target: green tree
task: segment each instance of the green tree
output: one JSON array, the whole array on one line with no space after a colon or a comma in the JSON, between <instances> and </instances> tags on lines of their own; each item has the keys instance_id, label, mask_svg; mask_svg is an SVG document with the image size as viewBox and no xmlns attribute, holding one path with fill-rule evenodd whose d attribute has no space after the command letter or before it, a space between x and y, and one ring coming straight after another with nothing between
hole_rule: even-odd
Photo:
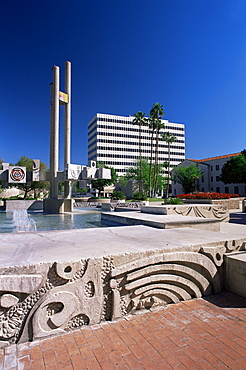
<instances>
[{"instance_id":1,"label":"green tree","mask_svg":"<svg viewBox=\"0 0 246 370\"><path fill-rule=\"evenodd\" d=\"M34 191L34 198L38 198L37 197L38 192L46 190L50 189L49 188L49 182L39 181L31 181L33 182L29 182L22 184L14 184L14 186L24 191L24 199L26 199L27 195L30 191ZM27 156L23 156L17 161L16 166L26 167L27 172L28 171L32 171L33 161L32 159L25 157ZM46 170L47 166L44 162L40 162L40 170Z\"/></svg>"},{"instance_id":2,"label":"green tree","mask_svg":"<svg viewBox=\"0 0 246 370\"><path fill-rule=\"evenodd\" d=\"M173 171L173 176L172 180L182 185L182 186L184 193L188 193L192 192L193 188L195 191L195 184L198 179L203 175L203 172L194 164L192 164L186 167L180 166L176 167Z\"/></svg>"},{"instance_id":3,"label":"green tree","mask_svg":"<svg viewBox=\"0 0 246 370\"><path fill-rule=\"evenodd\" d=\"M111 179L102 179L92 180L92 187L99 190L99 197L103 191L104 187L110 185L115 184L117 181L117 174L115 169L106 165L102 162L97 162L97 168L104 167L102 168L107 168L111 170Z\"/></svg>"},{"instance_id":4,"label":"green tree","mask_svg":"<svg viewBox=\"0 0 246 370\"><path fill-rule=\"evenodd\" d=\"M133 121L133 125L134 124L139 126L139 150L140 168L140 191L142 191L142 187L141 182L142 176L141 172L142 168L141 164L142 158L141 138L142 132L142 126L143 126L147 125L147 121L146 114L140 111L139 111L133 115L135 117Z\"/></svg>"},{"instance_id":5,"label":"green tree","mask_svg":"<svg viewBox=\"0 0 246 370\"><path fill-rule=\"evenodd\" d=\"M149 183L149 178L151 177L152 181L154 181L154 168L150 166L147 159L142 159L141 163L141 165L139 159L136 163L136 165L128 169L125 177L129 180L134 180L139 182L141 178L142 184L142 190L143 194L147 196L150 191L150 187L151 189L153 186L153 182L150 186ZM162 166L164 165L159 165L158 167L157 186L157 190L161 191L165 189L166 185L166 178L163 177L161 173L162 171ZM149 171L152 171L152 176L149 176ZM140 172L140 165L142 167ZM141 172L142 177L139 176Z\"/></svg>"},{"instance_id":6,"label":"green tree","mask_svg":"<svg viewBox=\"0 0 246 370\"><path fill-rule=\"evenodd\" d=\"M246 183L246 150L242 151L240 155L233 157L228 161L224 164L221 171L220 180L226 184L233 183Z\"/></svg>"},{"instance_id":7,"label":"green tree","mask_svg":"<svg viewBox=\"0 0 246 370\"><path fill-rule=\"evenodd\" d=\"M155 130L155 156L154 173L154 177L153 188L154 194L157 190L158 174L158 154L159 140L159 136L160 130L164 128L164 126L162 122L162 118L164 115L163 105L159 103L154 103L150 111L150 121L151 125L152 131L153 134ZM151 152L151 156L152 158L152 154ZM150 173L151 175L151 170Z\"/></svg>"},{"instance_id":8,"label":"green tree","mask_svg":"<svg viewBox=\"0 0 246 370\"><path fill-rule=\"evenodd\" d=\"M162 139L168 144L168 169L167 167L168 172L167 185L166 198L168 198L169 194L170 175L170 149L171 145L176 139L176 138L172 133L168 132L164 132L162 135Z\"/></svg>"}]
</instances>

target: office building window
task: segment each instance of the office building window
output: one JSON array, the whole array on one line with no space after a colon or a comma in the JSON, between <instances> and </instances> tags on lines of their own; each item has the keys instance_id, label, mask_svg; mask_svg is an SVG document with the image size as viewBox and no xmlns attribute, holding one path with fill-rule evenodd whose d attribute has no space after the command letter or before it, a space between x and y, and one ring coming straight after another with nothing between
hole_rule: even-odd
<instances>
[{"instance_id":1,"label":"office building window","mask_svg":"<svg viewBox=\"0 0 246 370\"><path fill-rule=\"evenodd\" d=\"M220 193L220 187L216 187L216 192L219 193Z\"/></svg>"},{"instance_id":2,"label":"office building window","mask_svg":"<svg viewBox=\"0 0 246 370\"><path fill-rule=\"evenodd\" d=\"M234 186L234 192L235 194L239 194L239 187L238 186Z\"/></svg>"},{"instance_id":3,"label":"office building window","mask_svg":"<svg viewBox=\"0 0 246 370\"><path fill-rule=\"evenodd\" d=\"M225 193L229 193L229 187L225 187Z\"/></svg>"},{"instance_id":4,"label":"office building window","mask_svg":"<svg viewBox=\"0 0 246 370\"><path fill-rule=\"evenodd\" d=\"M213 176L211 176L211 182L213 182Z\"/></svg>"},{"instance_id":5,"label":"office building window","mask_svg":"<svg viewBox=\"0 0 246 370\"><path fill-rule=\"evenodd\" d=\"M219 170L219 165L216 165L216 171Z\"/></svg>"}]
</instances>

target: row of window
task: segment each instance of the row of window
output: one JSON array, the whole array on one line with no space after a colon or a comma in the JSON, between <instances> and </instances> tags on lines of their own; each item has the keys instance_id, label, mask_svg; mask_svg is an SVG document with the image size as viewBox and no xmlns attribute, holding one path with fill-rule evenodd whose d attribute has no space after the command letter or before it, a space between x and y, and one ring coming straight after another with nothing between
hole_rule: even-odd
<instances>
[{"instance_id":1,"label":"row of window","mask_svg":"<svg viewBox=\"0 0 246 370\"><path fill-rule=\"evenodd\" d=\"M132 120L126 120L111 118L98 117L98 121L104 122L108 122L124 124L128 123L132 124ZM183 128L181 127L175 127L174 129L177 130L183 130ZM169 129L173 129L173 128L172 126L164 126Z\"/></svg>"},{"instance_id":2,"label":"row of window","mask_svg":"<svg viewBox=\"0 0 246 370\"><path fill-rule=\"evenodd\" d=\"M216 164L215 169L217 172L220 168L220 166L218 165L217 166ZM210 171L213 171L213 166L210 166Z\"/></svg>"},{"instance_id":3,"label":"row of window","mask_svg":"<svg viewBox=\"0 0 246 370\"><path fill-rule=\"evenodd\" d=\"M89 140L97 136L99 137L99 136L103 137L102 136L108 137L109 136L118 137L131 138L137 140L139 143L139 135L135 135L123 133L119 133L107 132L108 133L102 132L95 132L92 136L88 136ZM141 140L148 140L151 138L145 136L141 136ZM159 140L162 140L162 138L159 134ZM153 141L155 144L155 137L154 135ZM178 141L177 139L173 142L177 142ZM182 136L181 134L180 136Z\"/></svg>"},{"instance_id":4,"label":"row of window","mask_svg":"<svg viewBox=\"0 0 246 370\"><path fill-rule=\"evenodd\" d=\"M107 161L103 161L106 165L115 166L129 166L131 167L136 166L136 162L134 161L135 162L130 162L124 161L126 162L118 161L109 161L105 160ZM175 161L175 160L180 163L180 160L178 159L174 159L171 161ZM175 165L172 165L172 167L175 167ZM88 159L91 160L93 159ZM96 160L95 158L94 160ZM118 169L117 170L118 172Z\"/></svg>"},{"instance_id":5,"label":"row of window","mask_svg":"<svg viewBox=\"0 0 246 370\"><path fill-rule=\"evenodd\" d=\"M212 186L210 190L211 192L216 191L218 193L223 192L229 194L230 193L229 189L230 188L226 186L223 191L223 188L219 187L217 187L216 186L215 191L213 187ZM239 194L239 188L238 186L234 186L233 189L233 193L235 194ZM245 192L246 194L246 185L244 190ZM203 187L201 191L204 192L204 188Z\"/></svg>"},{"instance_id":6,"label":"row of window","mask_svg":"<svg viewBox=\"0 0 246 370\"><path fill-rule=\"evenodd\" d=\"M123 151L128 153L131 152L138 153L138 157L139 155L139 149L137 148L115 147L117 148L109 148L115 152ZM103 155L104 156L106 157L109 156L108 151L110 150L109 149L102 146L98 146L96 147L91 148L93 149L88 150L88 154L90 154L95 151L99 152L98 151L100 150L104 152ZM178 152L170 151L170 154L173 155L177 155L179 156L184 157L184 152ZM150 157L151 151L150 149L149 149L142 149L142 154L148 154ZM168 151L162 150L158 150L158 154L168 155ZM185 148L178 147L174 147L171 149L183 149ZM125 154L120 154L120 158L121 157ZM115 154L109 154L111 155L115 156ZM92 145L88 146L91 147ZM106 154L105 152L106 150Z\"/></svg>"},{"instance_id":7,"label":"row of window","mask_svg":"<svg viewBox=\"0 0 246 370\"><path fill-rule=\"evenodd\" d=\"M98 124L97 127L98 128L106 129L111 130L122 131L139 132L139 127L129 127L127 131L127 127L123 127L119 126L120 127L115 126L111 126L100 124ZM144 133L151 134L152 131L148 128L146 128L142 127L141 130ZM184 137L184 133L176 133L173 135ZM176 129L174 128L170 128L174 130ZM161 132L164 132L164 130L161 130ZM89 135L89 132L88 133Z\"/></svg>"},{"instance_id":8,"label":"row of window","mask_svg":"<svg viewBox=\"0 0 246 370\"><path fill-rule=\"evenodd\" d=\"M102 157L117 158L131 158L138 159L139 157L139 155L132 155L122 154L118 154L110 153L112 154L106 153L97 153L98 157ZM168 152L167 152L161 151L163 152L158 152L160 158L160 154L165 155L167 156L166 159L167 157L166 161L167 159L168 161ZM177 152L172 152L169 154L174 155L181 155L181 153ZM146 156L148 157L142 156L142 158L150 159L150 155ZM150 154L147 150L145 153L149 153ZM171 158L171 162L173 159L174 158Z\"/></svg>"},{"instance_id":9,"label":"row of window","mask_svg":"<svg viewBox=\"0 0 246 370\"><path fill-rule=\"evenodd\" d=\"M134 166L136 165L136 161L132 162L123 161L125 162L119 161L110 161L104 160L102 161L106 164L115 165L123 166L121 165ZM171 162L176 162L180 163L181 161L181 160L177 158L173 158L172 157ZM96 159L88 159L91 160L100 161L100 156L98 160L98 158ZM176 165L172 165L173 168ZM94 156L93 156L94 158L96 157Z\"/></svg>"},{"instance_id":10,"label":"row of window","mask_svg":"<svg viewBox=\"0 0 246 370\"><path fill-rule=\"evenodd\" d=\"M111 130L124 131L139 132L139 127L124 127L118 126L120 127L114 126L110 126L101 124L97 124L97 128L99 128ZM174 131L179 130L184 132L184 129L168 126L164 129L176 130ZM142 133L145 133L150 134L152 131L148 128L146 128L142 127L141 130ZM95 127L89 129L90 126L91 128L91 123L88 128L88 136L95 130ZM174 133L175 136L184 136L184 134ZM162 128L161 133L165 132L164 131Z\"/></svg>"},{"instance_id":11,"label":"row of window","mask_svg":"<svg viewBox=\"0 0 246 370\"><path fill-rule=\"evenodd\" d=\"M220 181L220 176L216 176L216 182L219 181ZM215 181L214 180L214 177L212 175L211 177L211 182Z\"/></svg>"},{"instance_id":12,"label":"row of window","mask_svg":"<svg viewBox=\"0 0 246 370\"><path fill-rule=\"evenodd\" d=\"M97 118L95 118L88 126L88 130L97 122Z\"/></svg>"},{"instance_id":13,"label":"row of window","mask_svg":"<svg viewBox=\"0 0 246 370\"><path fill-rule=\"evenodd\" d=\"M136 141L120 140L98 138L97 141L97 142L106 143L114 143L126 145L126 144L131 145L135 145L139 147L139 143ZM159 142L158 147L164 148L168 148L168 145L163 143L164 142ZM147 146L150 147L151 145L151 143L149 142L142 142L141 145L141 147ZM175 143L180 143L184 144L184 142L180 140L176 140ZM172 148L174 147L171 143L170 147ZM155 147L155 141L153 144L153 147ZM127 139L127 138L123 138L123 139ZM128 137L130 139L132 138ZM183 147L184 149L184 146Z\"/></svg>"},{"instance_id":14,"label":"row of window","mask_svg":"<svg viewBox=\"0 0 246 370\"><path fill-rule=\"evenodd\" d=\"M122 173L126 173L127 172L127 168L119 168L121 169L116 169L117 174L118 173L121 172ZM165 171L161 172L165 175L167 175L167 171ZM174 165L172 166L175 167L178 165L176 164ZM106 165L106 162L105 163Z\"/></svg>"},{"instance_id":15,"label":"row of window","mask_svg":"<svg viewBox=\"0 0 246 370\"><path fill-rule=\"evenodd\" d=\"M88 126L88 130L98 121L104 122L108 122L124 124L132 124L132 122L130 119L129 121L120 119L115 119L99 117L97 118L95 118ZM184 131L184 129L185 128L181 127L165 126L166 129L170 129L178 131ZM107 127L109 127L108 125Z\"/></svg>"},{"instance_id":16,"label":"row of window","mask_svg":"<svg viewBox=\"0 0 246 370\"><path fill-rule=\"evenodd\" d=\"M117 144L126 145L133 145L137 147L139 147L139 143L137 141L135 142L124 141L105 139L96 139L88 145L88 149L97 143ZM182 140L176 140L175 143L179 143L183 144L183 145L179 146L175 146L171 144L171 149L175 148L176 149L183 149L184 151L184 143ZM168 148L168 145L161 142L160 142L158 146L160 148ZM151 143L142 143L141 147L142 146L146 146L150 147L151 145ZM108 150L109 149L104 147L104 150Z\"/></svg>"}]
</instances>

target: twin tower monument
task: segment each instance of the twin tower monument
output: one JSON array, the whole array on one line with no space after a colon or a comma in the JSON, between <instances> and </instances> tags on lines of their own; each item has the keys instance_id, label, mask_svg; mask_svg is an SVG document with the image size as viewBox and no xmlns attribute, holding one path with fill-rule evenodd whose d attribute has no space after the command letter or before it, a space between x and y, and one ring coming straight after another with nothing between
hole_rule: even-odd
<instances>
[{"instance_id":1,"label":"twin tower monument","mask_svg":"<svg viewBox=\"0 0 246 370\"><path fill-rule=\"evenodd\" d=\"M57 66L53 66L53 80L50 86L50 166L49 171L40 171L39 164L40 160L33 160L33 170L31 174L31 181L50 181L50 194L49 198L44 200L44 213L60 213L73 211L73 202L71 198L71 188L74 181L83 180L83 187L89 184L92 179L107 179L111 178L111 170L104 168L96 168L96 161L90 161L89 166L75 164L71 164L71 62L67 61L65 64L65 85L64 92L60 91L60 68ZM9 183L25 183L30 175L25 167L11 166L7 163L3 163L3 168L0 172L0 178L6 186ZM59 106L64 105L65 114L64 123L64 171L59 171L59 130L60 126L59 113ZM64 182L64 198L58 198L58 186L59 182Z\"/></svg>"}]
</instances>

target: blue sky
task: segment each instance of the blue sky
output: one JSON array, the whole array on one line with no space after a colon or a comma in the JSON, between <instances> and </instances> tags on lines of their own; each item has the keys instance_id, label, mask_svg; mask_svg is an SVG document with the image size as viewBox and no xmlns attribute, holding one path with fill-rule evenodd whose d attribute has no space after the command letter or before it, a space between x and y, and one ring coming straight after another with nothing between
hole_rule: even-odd
<instances>
[{"instance_id":1,"label":"blue sky","mask_svg":"<svg viewBox=\"0 0 246 370\"><path fill-rule=\"evenodd\" d=\"M72 144L71 163L87 164L87 123L97 112L130 116L140 110L148 114L152 104L159 102L164 105L165 119L186 125L186 157L197 159L239 152L246 147L246 1L234 0L57 0L0 0L0 46L1 50L0 67L0 156L6 162L14 163L23 155L49 163L49 85L52 81L52 65L58 65L61 69L61 91L63 87L64 64L67 60L72 62ZM60 169L63 169L63 123L61 119Z\"/></svg>"}]
</instances>

